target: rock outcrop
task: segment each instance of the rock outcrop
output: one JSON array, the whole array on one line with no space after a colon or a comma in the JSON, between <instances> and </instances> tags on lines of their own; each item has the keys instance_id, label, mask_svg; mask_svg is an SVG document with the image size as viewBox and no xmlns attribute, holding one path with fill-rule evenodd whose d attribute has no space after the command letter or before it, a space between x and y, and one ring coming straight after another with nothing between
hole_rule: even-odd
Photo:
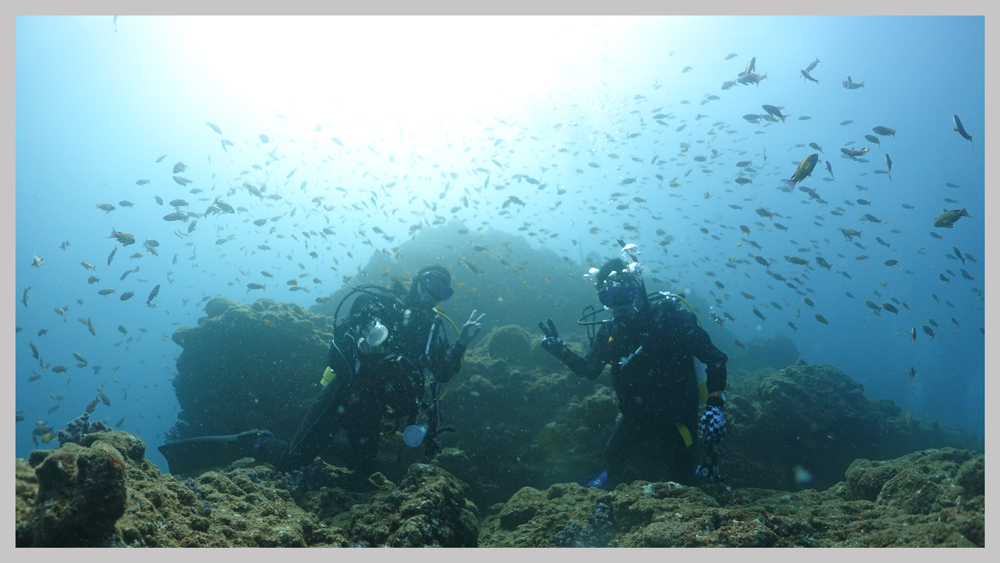
<instances>
[{"instance_id":1,"label":"rock outcrop","mask_svg":"<svg viewBox=\"0 0 1000 563\"><path fill-rule=\"evenodd\" d=\"M239 306L229 299L215 297L206 304L206 317L200 318L196 327L182 327L173 333L173 340L184 349L177 360L177 375L172 382L181 408L178 414L179 423L172 429L171 438L234 434L256 428L270 429L276 436L290 437L297 427L303 414L320 390L319 381L326 365L332 328L326 316L314 314L296 305L262 298L250 305Z\"/></svg>"},{"instance_id":2,"label":"rock outcrop","mask_svg":"<svg viewBox=\"0 0 1000 563\"><path fill-rule=\"evenodd\" d=\"M612 531L607 546L622 547L983 547L985 543L984 496L975 494L983 480L965 475L982 475L983 455L949 448L914 453L882 464L859 460L848 473L847 479L822 492L811 489L793 493L753 488L737 489L716 485L698 488L669 483L636 482L608 491L583 488L575 484L556 484L543 491L525 487L506 502L490 507L480 527L480 546L531 547L592 544L599 533L603 505ZM863 496L870 497L871 490L878 488L875 500L859 497L858 483L865 481ZM883 481L887 474L878 468L892 465L896 476Z\"/></svg>"},{"instance_id":3,"label":"rock outcrop","mask_svg":"<svg viewBox=\"0 0 1000 563\"><path fill-rule=\"evenodd\" d=\"M675 483L638 481L607 491L561 482L542 489L524 487L481 513L469 498L472 488L440 466L412 463L397 485L380 473L360 475L317 459L302 470L283 474L248 457L189 478L164 474L144 457L146 445L137 437L118 431L92 431L54 450L34 450L28 460L15 460L15 534L17 546L214 547L490 547L819 546L862 547L985 546L985 457L979 453L948 448L925 450L887 461L858 460L850 465L843 480L824 490L781 491L716 484L690 488ZM462 454L450 448L437 457L461 469L466 467Z\"/></svg>"},{"instance_id":4,"label":"rock outcrop","mask_svg":"<svg viewBox=\"0 0 1000 563\"><path fill-rule=\"evenodd\" d=\"M16 459L15 494L16 545L26 547L104 546L109 547L205 547L404 546L411 547L452 546L473 547L477 545L476 506L467 500L468 486L441 468L414 463L398 487L377 474L361 482L348 471L318 462L312 474L304 477L278 473L269 465L259 465L247 458L184 480L165 474L144 458L145 446L137 437L115 431L85 434L81 444L68 443L56 450L35 450L29 460Z\"/></svg>"}]
</instances>

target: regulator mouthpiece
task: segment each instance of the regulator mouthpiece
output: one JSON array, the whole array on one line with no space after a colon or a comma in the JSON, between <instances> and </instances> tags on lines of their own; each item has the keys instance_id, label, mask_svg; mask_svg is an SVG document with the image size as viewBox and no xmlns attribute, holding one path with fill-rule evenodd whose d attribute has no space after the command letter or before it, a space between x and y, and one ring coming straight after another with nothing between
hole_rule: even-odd
<instances>
[{"instance_id":1,"label":"regulator mouthpiece","mask_svg":"<svg viewBox=\"0 0 1000 563\"><path fill-rule=\"evenodd\" d=\"M369 354L375 351L387 340L389 333L388 328L381 324L379 320L376 319L361 330L362 338L358 339L358 347L361 352L365 354Z\"/></svg>"}]
</instances>

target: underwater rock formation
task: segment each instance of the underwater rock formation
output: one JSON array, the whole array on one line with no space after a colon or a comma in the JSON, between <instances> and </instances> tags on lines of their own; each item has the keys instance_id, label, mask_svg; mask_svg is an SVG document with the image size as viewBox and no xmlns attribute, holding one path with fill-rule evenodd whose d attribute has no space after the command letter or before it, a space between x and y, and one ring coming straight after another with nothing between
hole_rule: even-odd
<instances>
[{"instance_id":1,"label":"underwater rock formation","mask_svg":"<svg viewBox=\"0 0 1000 563\"><path fill-rule=\"evenodd\" d=\"M445 439L445 445L458 449L467 460L464 464L445 465L458 477L472 486L471 499L478 504L491 504L507 498L524 485L543 487L552 482L578 479L577 473L597 466L600 462L605 441L617 414L617 406L606 387L594 397L595 384L572 373L541 349L536 338L527 339L531 347L520 346L517 353L495 357L490 346L498 341L525 342L529 333L520 326L494 328L479 345L467 351L463 372L441 404L446 424L456 427L457 431ZM582 419L590 415L596 415L592 420Z\"/></svg>"},{"instance_id":2,"label":"underwater rock formation","mask_svg":"<svg viewBox=\"0 0 1000 563\"><path fill-rule=\"evenodd\" d=\"M503 360L512 365L519 366L530 365L532 359L531 355L532 347L532 335L519 326L515 325L508 325L501 327L495 327L483 340L483 344L488 352L490 358L496 360Z\"/></svg>"},{"instance_id":3,"label":"underwater rock formation","mask_svg":"<svg viewBox=\"0 0 1000 563\"><path fill-rule=\"evenodd\" d=\"M828 489L791 492L717 484L691 488L670 482L636 482L607 491L561 482L542 490L527 486L481 513L469 499L470 486L438 466L412 463L397 486L378 472L367 477L317 460L300 472L284 473L246 457L221 468L184 478L166 475L144 457L146 445L136 436L117 431L84 433L80 443L67 443L55 450L34 450L28 460L16 459L15 488L16 546L216 547L403 547L432 546L498 547L607 546L611 547L718 546L985 546L985 456L975 452L948 448L920 451L889 461L856 460L843 479ZM452 449L450 459L457 464L463 457Z\"/></svg>"},{"instance_id":4,"label":"underwater rock formation","mask_svg":"<svg viewBox=\"0 0 1000 563\"><path fill-rule=\"evenodd\" d=\"M852 483L875 465L860 459L848 474L848 483L840 482L825 491L808 490L792 493L753 488L737 489L715 484L700 489L671 483L636 482L608 491L583 488L575 484L556 484L543 491L525 487L507 502L490 507L480 526L480 546L534 547L559 545L569 535L578 543L594 526L596 510L603 505L609 507L607 520L612 522L612 536L606 545L616 547L874 547L985 546L985 499L977 490L983 481L973 477L967 485L958 485L965 475L978 473L972 468L984 466L983 455L949 448L919 452L886 462L898 472L881 486L876 501L857 498Z\"/></svg>"},{"instance_id":5,"label":"underwater rock formation","mask_svg":"<svg viewBox=\"0 0 1000 563\"><path fill-rule=\"evenodd\" d=\"M412 464L398 488L386 493L376 494L369 503L351 507L349 532L353 542L371 546L404 547L476 547L478 534L477 507L466 499L470 487L440 468L424 464Z\"/></svg>"},{"instance_id":6,"label":"underwater rock formation","mask_svg":"<svg viewBox=\"0 0 1000 563\"><path fill-rule=\"evenodd\" d=\"M434 462L470 485L469 499L483 507L508 499L524 485L544 489L553 483L574 482L606 469L602 452L619 411L607 372L593 382L577 376L541 348L539 335L519 325L492 326L467 352L461 373L445 386L441 403L442 423L457 430L442 436L444 450ZM766 367L749 371L735 356L730 362L727 413L728 433L721 447L722 470L731 486L794 490L809 486L825 489L842 479L845 470L856 459L884 460L922 449L948 446L981 451L983 439L914 419L891 401L866 399L862 386L833 366L814 366L801 361L781 369ZM292 305L261 298L251 306L239 306L228 300L214 299L205 307L212 316L200 319L197 327L176 330L173 339L183 346L174 383L182 409L172 437L229 434L263 427L286 439L292 435L319 389L317 382L328 352L330 320ZM427 463L422 448L401 448L399 436L382 437L377 469L392 481L402 480L413 462ZM755 341L747 350L770 350L786 359L754 363L767 366L797 356L793 345L780 339ZM338 436L324 461L338 464L343 438ZM570 346L583 355L589 345L585 338L565 336Z\"/></svg>"},{"instance_id":7,"label":"underwater rock formation","mask_svg":"<svg viewBox=\"0 0 1000 563\"><path fill-rule=\"evenodd\" d=\"M313 314L296 305L262 298L250 305L238 306L227 298L214 298L206 304L206 317L200 318L196 327L181 327L173 333L173 341L184 348L177 361L177 375L172 382L181 408L177 423L170 433L171 439L210 435L234 434L254 428L264 428L283 438L293 434L308 406L320 390L319 381L325 367L332 329L326 316Z\"/></svg>"},{"instance_id":8,"label":"underwater rock formation","mask_svg":"<svg viewBox=\"0 0 1000 563\"><path fill-rule=\"evenodd\" d=\"M96 433L88 436L83 445L70 442L55 450L35 450L28 461L17 459L18 504L25 503L15 512L27 520L18 523L16 530L16 542L18 546L53 547L81 546L108 546L112 544L115 523L125 511L127 493L125 480L126 466L122 453L107 441L100 439L105 433Z\"/></svg>"},{"instance_id":9,"label":"underwater rock formation","mask_svg":"<svg viewBox=\"0 0 1000 563\"><path fill-rule=\"evenodd\" d=\"M80 444L68 443L56 450L34 450L29 460L16 459L15 537L17 546L214 547L375 546L476 546L478 532L475 506L467 500L468 486L440 468L414 463L398 487L376 474L368 478L363 487L347 470L319 463L307 478L300 481L278 473L269 465L258 465L249 457L224 467L182 480L161 471L144 457L145 445L139 438L120 431L87 433ZM286 486L298 481L301 507Z\"/></svg>"},{"instance_id":10,"label":"underwater rock formation","mask_svg":"<svg viewBox=\"0 0 1000 563\"><path fill-rule=\"evenodd\" d=\"M834 366L808 364L801 361L782 370L757 372L759 379L751 389L750 381L735 374L726 409L729 432L723 444L723 469L730 485L792 490L807 486L826 488L839 481L850 464L860 458L885 460L921 449L947 446L981 450L981 440L967 433L950 430L937 425L914 421L910 415L888 400L869 400L864 395L863 387ZM805 469L810 477L803 482L796 482L796 467Z\"/></svg>"},{"instance_id":11,"label":"underwater rock formation","mask_svg":"<svg viewBox=\"0 0 1000 563\"><path fill-rule=\"evenodd\" d=\"M479 346L469 350L463 374L443 403L448 422L459 430L445 442L458 450L464 462L447 467L472 486L471 499L483 507L501 501L526 485L541 489L552 483L577 481L606 469L602 453L618 412L614 393L605 374L592 383L575 375L559 364L544 363L545 353L534 339L529 353L523 345L516 345L517 354L503 356L492 351L497 340L523 343L524 328L509 326L492 329ZM948 446L982 451L982 438L916 420L889 400L867 400L860 385L834 366L813 366L800 361L781 370L763 369L748 373L736 366L731 370L726 409L728 433L721 447L722 470L731 486L795 490L808 486L826 488L838 482L851 462L859 458L884 460L920 449ZM571 346L583 354L585 342L571 342Z\"/></svg>"},{"instance_id":12,"label":"underwater rock formation","mask_svg":"<svg viewBox=\"0 0 1000 563\"><path fill-rule=\"evenodd\" d=\"M938 450L927 450L906 455L899 458L880 462L860 459L852 463L846 472L845 497L851 500L868 500L882 506L894 508L908 514L927 514L957 507L985 494L985 457L969 451L945 448Z\"/></svg>"}]
</instances>

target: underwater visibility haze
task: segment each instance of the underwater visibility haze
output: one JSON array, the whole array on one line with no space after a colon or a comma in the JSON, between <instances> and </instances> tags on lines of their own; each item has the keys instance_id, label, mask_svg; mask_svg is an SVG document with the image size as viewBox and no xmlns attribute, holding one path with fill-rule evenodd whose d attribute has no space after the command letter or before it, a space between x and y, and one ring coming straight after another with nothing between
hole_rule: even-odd
<instances>
[{"instance_id":1,"label":"underwater visibility haze","mask_svg":"<svg viewBox=\"0 0 1000 563\"><path fill-rule=\"evenodd\" d=\"M172 383L181 349L170 337L179 327L196 326L208 300L221 295L244 305L264 297L309 308L336 302L355 283L389 283L388 267L403 277L446 256L457 297L444 306L459 324L473 308L485 313L484 334L498 326L518 323L540 340L536 322L552 316L566 336L579 339L585 332L572 321L597 298L584 274L620 252L617 238L639 245L648 290L686 294L719 348L734 357L760 340L785 335L809 364L832 364L861 384L868 399L890 399L915 417L984 435L985 18L974 17L18 17L16 24L16 457L59 445L53 434L84 412L145 440L149 459L167 471L157 446L176 423L179 406Z\"/></svg>"}]
</instances>

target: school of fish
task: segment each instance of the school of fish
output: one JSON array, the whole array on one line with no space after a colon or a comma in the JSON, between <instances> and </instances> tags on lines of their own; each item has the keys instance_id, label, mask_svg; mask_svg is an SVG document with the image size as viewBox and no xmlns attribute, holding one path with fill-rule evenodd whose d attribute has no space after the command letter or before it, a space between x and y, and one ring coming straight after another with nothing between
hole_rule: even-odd
<instances>
[{"instance_id":1,"label":"school of fish","mask_svg":"<svg viewBox=\"0 0 1000 563\"><path fill-rule=\"evenodd\" d=\"M980 300L985 299L972 274L960 267L961 276L943 267L930 272L910 270L901 244L926 235L916 227L927 226L936 240L974 214L950 198L941 211L904 204L915 216L913 224L893 226L878 217L877 191L890 188L867 176L871 146L860 147L861 138L883 151L896 142L897 130L876 122L859 132L844 132L837 178L822 146L814 141L789 147L771 146L772 154L787 152L794 159L767 159L767 129L815 122L780 105L766 104L742 116L729 116L692 131L703 116L654 94L659 84L622 102L634 117L612 131L595 131L593 146L553 139L566 129L579 126L562 119L537 130L503 117L475 118L483 137L463 140L449 149L465 156L465 166L442 165L431 153L393 154L374 141L361 145L339 137L333 124L316 124L315 156L297 157L286 116L277 115L274 130L244 138L222 138L226 126L207 121L206 160L199 154L181 155L187 161L153 157L132 186L121 189L118 204L95 202L94 221L112 221L109 255L74 255L69 240L53 250L37 249L30 264L39 276L58 258L80 263L78 307L88 296L118 296L116 307L145 307L152 316L163 302L197 309L213 295L175 297L174 282L196 283L207 262L215 273L230 271L229 285L267 294L325 292L313 301L329 302L338 288L323 281L330 274L345 287L358 278L379 276L358 267L372 251L398 257L400 237L413 237L423 229L444 228L452 219L463 223L454 244L468 250L453 266L469 273L463 289L472 292L486 257L518 273L518 264L508 250L478 244L475 229L489 227L522 233L565 257L597 245L608 257L617 251L616 236L657 238L663 257L648 243L645 255L649 289L693 287L714 305L701 313L720 325L776 323L794 330L802 311L830 330L837 328L826 316L845 304L810 288L812 276L840 276L852 282L852 291L876 296L862 302L846 291L849 302L878 316L906 319L911 328L899 337L918 342L917 325L930 340L943 331L932 317L919 317L905 301L892 297L888 279L894 276L940 277L944 292L963 282ZM722 257L675 258L685 255L664 221L667 198L676 199L678 216L694 224ZM64 374L68 387L72 369L101 371L81 356L28 343L37 365L28 381L43 381ZM726 95L740 96L740 87L767 88L767 73L757 73L757 57L751 57L740 72L725 76L719 94L706 94L702 107ZM118 331L124 339L115 346L134 342L129 330L109 314L78 319L90 334ZM284 284L266 284L276 273L243 270L240 256L270 255L273 272L287 267L296 273ZM568 236L547 219L565 202L582 216L581 231ZM700 217L694 203L701 199L724 198L732 212L723 219ZM774 292L764 299L739 289L739 278L774 278ZM824 88L819 57L801 69L768 69L772 72L798 73L811 87ZM793 255L767 249L754 237L777 230L797 251ZM154 205L168 211L157 225L130 220L131 208ZM164 279L139 279L140 265L150 260L172 260ZM782 210L755 204L759 194L775 191L793 194ZM226 180L216 179L212 158L234 161L242 171ZM605 175L601 186L571 185L586 167ZM826 230L830 235L799 240L798 227L802 220ZM885 267L884 280L860 274L858 265L868 260ZM978 258L955 247L941 257L964 265ZM142 251L130 255L125 269L116 252L142 239ZM436 198L416 196L408 184L436 185ZM100 386L87 412L112 402ZM974 139L956 114L950 125L964 140ZM848 76L842 85L849 97L866 86ZM638 144L651 136L659 140L657 151L639 153ZM892 182L893 161L885 152L885 169L870 170ZM540 154L535 162L510 155L524 146ZM553 206L536 204L533 193L561 197ZM906 181L906 157L898 155L897 183ZM619 223L622 233L608 232L593 223L608 224L607 216ZM53 430L44 424L33 432L47 442ZM73 306L54 308L64 324ZM409 173L382 172L399 169L396 160L409 162ZM30 309L29 286L22 289L21 304ZM52 328L38 326L38 340ZM733 271L725 281L718 279L726 269ZM849 194L872 190L856 200Z\"/></svg>"}]
</instances>

